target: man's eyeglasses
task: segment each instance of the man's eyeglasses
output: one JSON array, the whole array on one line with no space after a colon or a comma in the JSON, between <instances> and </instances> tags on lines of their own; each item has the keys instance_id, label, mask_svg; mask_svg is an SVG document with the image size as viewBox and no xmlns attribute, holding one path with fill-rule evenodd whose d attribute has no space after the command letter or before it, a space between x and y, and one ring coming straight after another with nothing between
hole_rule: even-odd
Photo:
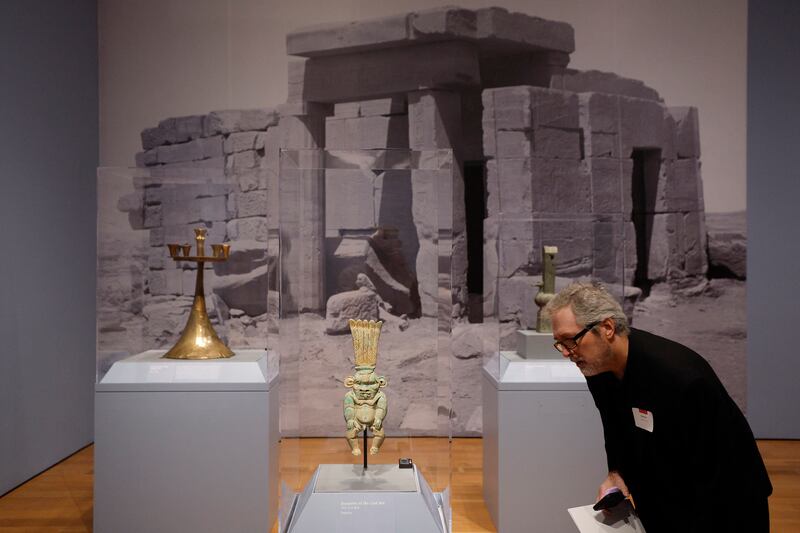
<instances>
[{"instance_id":1,"label":"man's eyeglasses","mask_svg":"<svg viewBox=\"0 0 800 533\"><path fill-rule=\"evenodd\" d=\"M556 341L554 344L554 348L560 353L562 353L566 350L571 353L576 349L581 338L602 321L598 321L589 324L572 338L561 341Z\"/></svg>"}]
</instances>

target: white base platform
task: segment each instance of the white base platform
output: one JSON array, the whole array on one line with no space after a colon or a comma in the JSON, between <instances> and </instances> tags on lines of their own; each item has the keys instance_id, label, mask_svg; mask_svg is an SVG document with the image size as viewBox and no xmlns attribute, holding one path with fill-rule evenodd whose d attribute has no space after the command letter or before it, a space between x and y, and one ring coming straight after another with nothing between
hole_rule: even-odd
<instances>
[{"instance_id":1,"label":"white base platform","mask_svg":"<svg viewBox=\"0 0 800 533\"><path fill-rule=\"evenodd\" d=\"M161 360L164 351L150 351L116 362L96 386L95 403L95 483L94 528L98 533L185 532L240 532L269 531L277 515L278 405L277 354L260 350L238 350L233 358L207 361Z\"/></svg>"},{"instance_id":2,"label":"white base platform","mask_svg":"<svg viewBox=\"0 0 800 533\"><path fill-rule=\"evenodd\" d=\"M501 352L483 368L483 443L484 499L497 530L506 533L575 533L575 527L566 509L593 501L599 485L607 473L602 424L584 377L571 362L564 360L527 360L512 352Z\"/></svg>"},{"instance_id":3,"label":"white base platform","mask_svg":"<svg viewBox=\"0 0 800 533\"><path fill-rule=\"evenodd\" d=\"M401 469L395 464L383 464L371 465L365 473L360 465L346 464L321 464L318 468L305 490L294 498L293 507L280 533L354 532L364 530L371 530L389 533L450 533L450 512L447 494L433 492L417 468Z\"/></svg>"}]
</instances>

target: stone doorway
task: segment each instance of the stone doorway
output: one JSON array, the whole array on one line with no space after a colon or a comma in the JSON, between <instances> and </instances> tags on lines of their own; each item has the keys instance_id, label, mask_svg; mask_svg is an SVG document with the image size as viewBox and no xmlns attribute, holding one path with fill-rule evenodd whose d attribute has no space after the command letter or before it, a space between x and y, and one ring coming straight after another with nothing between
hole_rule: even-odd
<instances>
[{"instance_id":1,"label":"stone doorway","mask_svg":"<svg viewBox=\"0 0 800 533\"><path fill-rule=\"evenodd\" d=\"M468 319L470 323L483 323L483 296L484 290L483 261L484 220L487 216L486 203L487 192L486 181L485 163L481 161L466 161L463 166L464 188L464 198L466 218L467 262Z\"/></svg>"},{"instance_id":2,"label":"stone doorway","mask_svg":"<svg viewBox=\"0 0 800 533\"><path fill-rule=\"evenodd\" d=\"M632 155L633 164L632 181L632 211L631 215L635 231L636 247L636 266L633 285L642 290L642 297L647 297L653 284L653 280L649 270L650 255L659 176L661 167L661 149L638 149L634 148Z\"/></svg>"}]
</instances>

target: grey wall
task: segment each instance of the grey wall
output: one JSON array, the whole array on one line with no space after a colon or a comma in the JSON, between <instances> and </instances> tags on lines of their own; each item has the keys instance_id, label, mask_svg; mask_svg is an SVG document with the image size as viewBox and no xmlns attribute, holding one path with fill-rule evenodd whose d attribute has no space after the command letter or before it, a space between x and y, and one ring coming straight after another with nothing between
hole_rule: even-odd
<instances>
[{"instance_id":1,"label":"grey wall","mask_svg":"<svg viewBox=\"0 0 800 533\"><path fill-rule=\"evenodd\" d=\"M93 390L95 361L94 331L95 225L95 170L98 159L97 11L95 0L3 0L0 9L0 258L0 495L92 441Z\"/></svg>"},{"instance_id":2,"label":"grey wall","mask_svg":"<svg viewBox=\"0 0 800 533\"><path fill-rule=\"evenodd\" d=\"M800 170L797 159L800 148L800 70L796 67L800 48L800 3L793 0L759 0L749 2L748 129L748 309L748 417L757 438L800 438L800 313L797 308L800 301L800 224L798 220L800 193Z\"/></svg>"}]
</instances>

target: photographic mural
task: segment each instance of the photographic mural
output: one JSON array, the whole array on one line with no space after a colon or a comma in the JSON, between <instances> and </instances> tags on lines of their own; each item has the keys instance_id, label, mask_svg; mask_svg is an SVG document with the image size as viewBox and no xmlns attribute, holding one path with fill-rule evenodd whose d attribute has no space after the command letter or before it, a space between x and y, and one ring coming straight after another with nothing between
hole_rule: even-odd
<instances>
[{"instance_id":1,"label":"photographic mural","mask_svg":"<svg viewBox=\"0 0 800 533\"><path fill-rule=\"evenodd\" d=\"M291 29L286 35L287 99L257 108L210 109L192 116L166 116L141 132L141 145L132 168L99 170L98 346L100 374L117 359L144 349L169 348L179 336L191 306L196 266L170 261L165 244L189 241L194 226L206 227L211 241L231 243L230 260L206 268L209 315L229 346L281 350L281 372L293 380L307 405L299 422L282 421L284 428L306 436L339 435L342 423L336 413L344 391L339 375L352 355L347 319L383 319L381 362L393 400L387 435L480 435L482 365L494 351L513 347L515 330L535 326L543 246L557 246L556 289L574 280L601 280L621 298L634 325L690 345L710 361L736 401L745 406L745 214L706 214L701 169L702 109L666 102L656 87L610 72L569 68L577 39L572 25L496 7L445 7L316 27Z\"/></svg>"}]
</instances>

